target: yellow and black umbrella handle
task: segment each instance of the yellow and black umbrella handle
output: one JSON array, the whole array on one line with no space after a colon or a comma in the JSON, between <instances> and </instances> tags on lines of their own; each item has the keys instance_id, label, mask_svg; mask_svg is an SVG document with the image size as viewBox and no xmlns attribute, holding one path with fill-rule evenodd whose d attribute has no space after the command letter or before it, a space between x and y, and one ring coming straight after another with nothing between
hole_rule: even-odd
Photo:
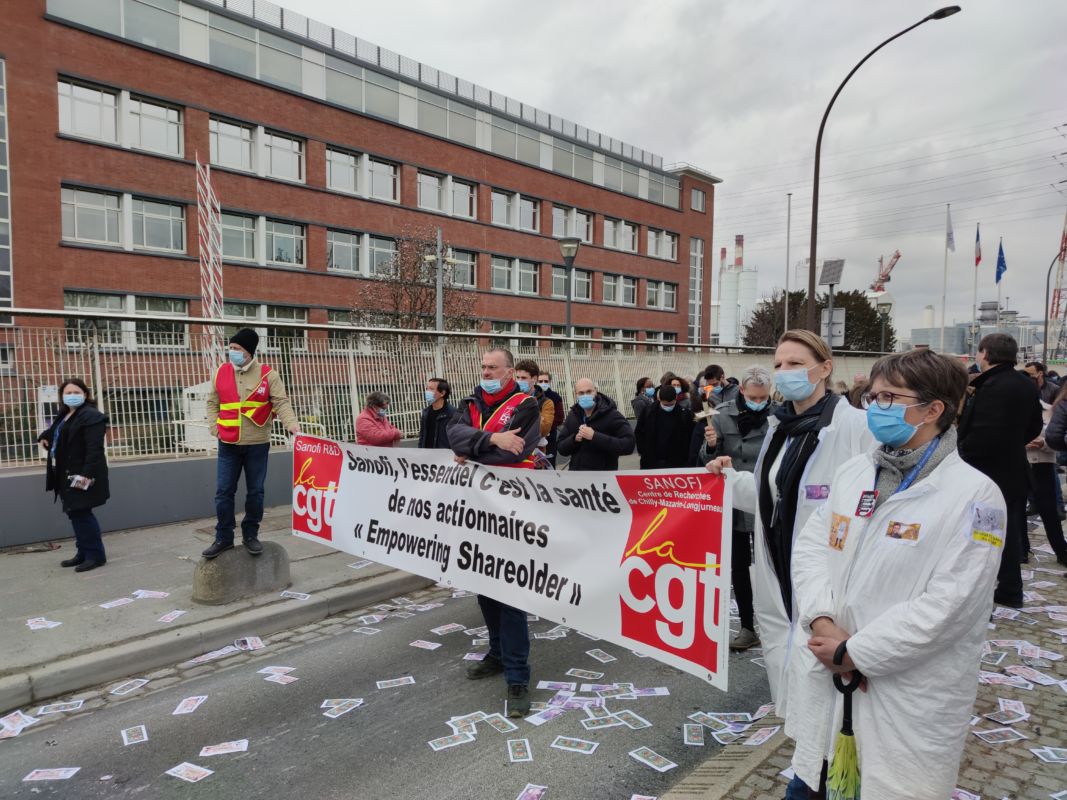
<instances>
[{"instance_id":1,"label":"yellow and black umbrella handle","mask_svg":"<svg viewBox=\"0 0 1067 800\"><path fill-rule=\"evenodd\" d=\"M848 735L853 735L852 718L852 695L860 686L865 677L857 670L853 670L851 674L852 678L848 683L844 679L845 673L834 673L833 680L836 689L844 695L843 708L843 716L841 733ZM833 661L834 665L841 665L845 656L847 641L841 641L834 654Z\"/></svg>"}]
</instances>

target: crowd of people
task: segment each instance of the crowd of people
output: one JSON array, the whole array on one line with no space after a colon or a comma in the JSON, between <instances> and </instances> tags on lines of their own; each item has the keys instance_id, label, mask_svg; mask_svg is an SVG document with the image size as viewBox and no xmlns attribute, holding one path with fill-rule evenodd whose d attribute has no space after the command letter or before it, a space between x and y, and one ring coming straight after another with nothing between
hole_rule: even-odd
<instances>
[{"instance_id":1,"label":"crowd of people","mask_svg":"<svg viewBox=\"0 0 1067 800\"><path fill-rule=\"evenodd\" d=\"M942 800L952 791L976 692L980 650L992 605L1023 607L1021 569L1031 550L1026 516L1038 514L1059 564L1067 565L1060 463L1067 451L1067 382L1037 361L1017 369L1018 345L1008 334L986 335L969 370L958 360L922 348L883 357L850 385L834 379L834 358L825 340L806 330L790 330L780 337L771 369L755 363L735 377L713 363L691 380L671 372L638 380L630 402L633 424L591 378L581 377L573 386L574 403L568 409L549 372L498 347L483 353L479 386L455 404L448 379L427 379L417 446L452 450L455 460L516 468L552 469L561 456L572 471L614 471L636 449L641 469L700 468L725 476L732 488L732 584L740 618L734 651L762 645L772 697L796 746L787 799L822 796L842 698L831 677L843 673L861 687L855 723L866 794ZM202 555L209 559L234 546L234 493L242 472L248 487L242 531L246 551L257 554L271 420L276 414L293 434L301 430L276 372L255 358L258 336L246 328L231 338L228 361L217 370L208 404L219 442L216 540ZM108 499L104 435L108 418L95 409L90 389L76 378L62 383L60 413L39 439L48 452L46 487L60 498L76 534L77 554L62 564L85 572L107 562L93 509ZM467 667L472 680L504 674L510 716L529 713L530 645L525 610L479 595L490 644L486 658ZM404 434L389 421L390 397L372 391L355 423L358 444L395 447Z\"/></svg>"}]
</instances>

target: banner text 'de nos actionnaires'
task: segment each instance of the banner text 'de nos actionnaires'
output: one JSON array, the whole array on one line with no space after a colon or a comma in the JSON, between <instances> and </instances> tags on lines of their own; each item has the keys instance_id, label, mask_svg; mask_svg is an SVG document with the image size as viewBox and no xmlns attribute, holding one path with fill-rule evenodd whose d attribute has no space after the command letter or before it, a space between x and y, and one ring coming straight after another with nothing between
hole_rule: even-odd
<instances>
[{"instance_id":1,"label":"banner text 'de nos actionnaires'","mask_svg":"<svg viewBox=\"0 0 1067 800\"><path fill-rule=\"evenodd\" d=\"M458 464L448 450L369 448L300 434L295 441L293 479L293 534L370 560L478 593L637 651L702 678L725 692L727 683L731 501L724 479L699 470L636 472L563 472L489 467L471 462Z\"/></svg>"}]
</instances>

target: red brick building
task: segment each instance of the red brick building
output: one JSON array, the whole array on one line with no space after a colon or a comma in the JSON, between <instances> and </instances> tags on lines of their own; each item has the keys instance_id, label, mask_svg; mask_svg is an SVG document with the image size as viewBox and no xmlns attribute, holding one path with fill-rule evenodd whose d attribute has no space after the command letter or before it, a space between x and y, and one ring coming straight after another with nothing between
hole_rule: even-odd
<instances>
[{"instance_id":1,"label":"red brick building","mask_svg":"<svg viewBox=\"0 0 1067 800\"><path fill-rule=\"evenodd\" d=\"M576 334L629 344L647 340L708 343L715 177L689 166L665 169L659 157L257 0L43 0L9 2L0 36L3 83L0 156L0 306L200 315L195 159L209 163L222 210L226 317L268 328L271 321L346 322L358 286L392 257L398 233L417 225L439 226L454 255L453 282L477 294L475 308L485 330L562 334L566 302L558 236L579 235L572 309Z\"/></svg>"}]
</instances>

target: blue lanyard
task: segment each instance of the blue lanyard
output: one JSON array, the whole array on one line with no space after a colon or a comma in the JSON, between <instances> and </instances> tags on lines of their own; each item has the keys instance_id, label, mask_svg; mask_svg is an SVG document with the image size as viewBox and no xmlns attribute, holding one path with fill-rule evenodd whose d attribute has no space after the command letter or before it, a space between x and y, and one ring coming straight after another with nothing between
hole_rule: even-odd
<instances>
[{"instance_id":1,"label":"blue lanyard","mask_svg":"<svg viewBox=\"0 0 1067 800\"><path fill-rule=\"evenodd\" d=\"M939 443L941 437L937 437L931 441L919 462L909 471L893 494L899 493L909 488L914 482L923 468L927 465Z\"/></svg>"}]
</instances>

